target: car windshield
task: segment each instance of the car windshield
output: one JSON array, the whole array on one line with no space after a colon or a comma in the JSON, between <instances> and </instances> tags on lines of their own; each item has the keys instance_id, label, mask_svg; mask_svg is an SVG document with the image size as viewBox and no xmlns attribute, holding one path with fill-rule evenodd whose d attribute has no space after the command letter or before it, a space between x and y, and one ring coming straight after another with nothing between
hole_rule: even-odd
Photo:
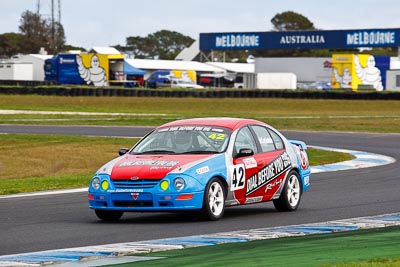
<instances>
[{"instance_id":1,"label":"car windshield","mask_svg":"<svg viewBox=\"0 0 400 267\"><path fill-rule=\"evenodd\" d=\"M229 129L221 127L209 126L180 126L178 127L173 127L161 128L156 130L141 140L130 152L132 154L206 154L221 153L226 150L229 140L231 132Z\"/></svg>"}]
</instances>

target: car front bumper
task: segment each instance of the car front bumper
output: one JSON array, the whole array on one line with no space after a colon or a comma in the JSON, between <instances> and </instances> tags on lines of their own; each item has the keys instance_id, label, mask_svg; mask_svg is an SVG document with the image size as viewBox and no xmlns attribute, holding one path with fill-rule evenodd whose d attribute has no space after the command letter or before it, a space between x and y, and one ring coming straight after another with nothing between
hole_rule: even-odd
<instances>
[{"instance_id":1,"label":"car front bumper","mask_svg":"<svg viewBox=\"0 0 400 267\"><path fill-rule=\"evenodd\" d=\"M201 209L203 204L204 191L191 193L155 194L148 192L125 192L103 193L95 193L89 192L88 196L89 202L89 207L92 209L133 212L138 211L169 211L192 210Z\"/></svg>"}]
</instances>

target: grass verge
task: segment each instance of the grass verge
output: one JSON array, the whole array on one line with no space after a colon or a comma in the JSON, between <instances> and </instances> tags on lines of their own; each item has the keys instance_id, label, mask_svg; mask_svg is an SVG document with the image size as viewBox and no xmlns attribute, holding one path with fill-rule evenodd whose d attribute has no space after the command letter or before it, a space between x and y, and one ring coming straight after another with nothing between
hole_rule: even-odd
<instances>
[{"instance_id":1,"label":"grass verge","mask_svg":"<svg viewBox=\"0 0 400 267\"><path fill-rule=\"evenodd\" d=\"M75 136L51 135L5 134L0 136L1 147L0 145L0 194L11 194L16 193L81 187L87 186L92 174L105 163L119 155L117 150L121 147L130 147L139 139L117 138L106 138Z\"/></svg>"},{"instance_id":2,"label":"grass verge","mask_svg":"<svg viewBox=\"0 0 400 267\"><path fill-rule=\"evenodd\" d=\"M124 113L119 115L71 115L16 114L12 115L0 114L0 120L4 123L45 124L55 124L125 125L156 126L172 120L184 118L214 116L225 116L251 118L258 119L270 124L279 129L329 131L345 131L398 133L400 128L400 108L399 101L353 100L285 99L271 98L216 98L212 99L194 98L164 98L142 97L72 97L25 95L2 95L0 102L1 109L9 109L39 111L96 112L111 113Z\"/></svg>"},{"instance_id":3,"label":"grass verge","mask_svg":"<svg viewBox=\"0 0 400 267\"><path fill-rule=\"evenodd\" d=\"M400 227L390 227L370 230L362 230L328 234L263 240L241 243L233 243L161 252L145 254L149 257L166 257L162 259L117 265L120 267L151 266L169 267L184 266L198 267L205 266L221 267L228 266L232 267L253 266L283 266L310 267L315 266L328 267L339 266L343 267L358 266L383 266L387 267L396 266L400 263L399 253L400 249ZM140 256L144 254L136 254Z\"/></svg>"}]
</instances>

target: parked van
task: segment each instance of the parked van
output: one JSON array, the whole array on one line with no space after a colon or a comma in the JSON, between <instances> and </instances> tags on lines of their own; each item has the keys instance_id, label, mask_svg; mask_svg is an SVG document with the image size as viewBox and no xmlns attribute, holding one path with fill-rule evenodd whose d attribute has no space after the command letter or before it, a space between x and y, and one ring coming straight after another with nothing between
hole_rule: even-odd
<instances>
[{"instance_id":1,"label":"parked van","mask_svg":"<svg viewBox=\"0 0 400 267\"><path fill-rule=\"evenodd\" d=\"M170 71L164 70L157 70L152 73L146 81L146 87L152 88L165 87L170 87L171 81L171 76Z\"/></svg>"},{"instance_id":2,"label":"parked van","mask_svg":"<svg viewBox=\"0 0 400 267\"><path fill-rule=\"evenodd\" d=\"M152 73L146 81L146 85L150 88L169 87L175 87L194 88L198 88L196 74L196 72L192 70L157 70Z\"/></svg>"}]
</instances>

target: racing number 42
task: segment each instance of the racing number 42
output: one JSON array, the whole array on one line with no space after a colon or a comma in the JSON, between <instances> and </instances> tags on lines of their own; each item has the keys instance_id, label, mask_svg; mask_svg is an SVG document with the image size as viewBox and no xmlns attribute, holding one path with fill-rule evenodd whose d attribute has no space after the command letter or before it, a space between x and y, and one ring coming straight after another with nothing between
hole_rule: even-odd
<instances>
[{"instance_id":1,"label":"racing number 42","mask_svg":"<svg viewBox=\"0 0 400 267\"><path fill-rule=\"evenodd\" d=\"M240 164L232 166L231 171L231 178L232 176L231 183L231 191L240 190L238 189L243 189L245 185L245 171L244 164Z\"/></svg>"}]
</instances>

